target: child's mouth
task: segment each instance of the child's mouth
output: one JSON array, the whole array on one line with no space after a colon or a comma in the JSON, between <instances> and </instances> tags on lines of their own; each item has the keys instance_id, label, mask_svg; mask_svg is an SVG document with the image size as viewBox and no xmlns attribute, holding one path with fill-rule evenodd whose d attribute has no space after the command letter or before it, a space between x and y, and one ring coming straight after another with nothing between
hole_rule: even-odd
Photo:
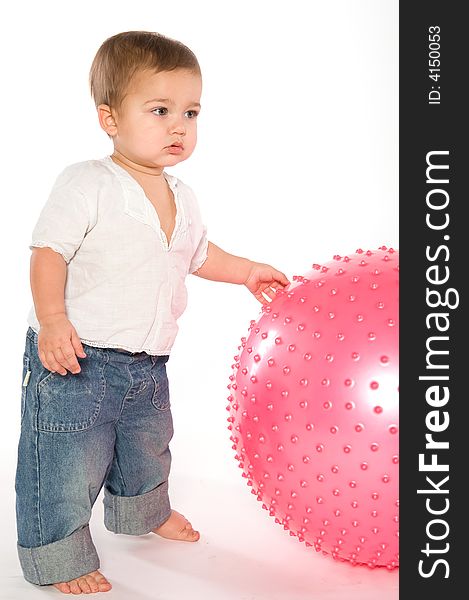
<instances>
[{"instance_id":1,"label":"child's mouth","mask_svg":"<svg viewBox=\"0 0 469 600\"><path fill-rule=\"evenodd\" d=\"M183 147L179 145L172 145L167 147L168 151L172 154L179 154L183 152Z\"/></svg>"}]
</instances>

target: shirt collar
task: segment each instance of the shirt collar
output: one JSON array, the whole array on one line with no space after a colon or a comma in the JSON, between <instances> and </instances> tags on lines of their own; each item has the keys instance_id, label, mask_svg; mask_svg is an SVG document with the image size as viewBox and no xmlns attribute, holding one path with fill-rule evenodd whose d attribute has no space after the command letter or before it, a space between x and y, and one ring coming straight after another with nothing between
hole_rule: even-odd
<instances>
[{"instance_id":1,"label":"shirt collar","mask_svg":"<svg viewBox=\"0 0 469 600\"><path fill-rule=\"evenodd\" d=\"M108 154L102 159L105 164L109 166L119 179L124 194L126 211L130 213L135 218L147 224L153 225L156 217L156 213L148 199L141 185L122 167L114 162ZM177 187L177 178L164 171L162 172L170 188L173 193L176 205L177 216L180 216L181 207L180 206Z\"/></svg>"}]
</instances>

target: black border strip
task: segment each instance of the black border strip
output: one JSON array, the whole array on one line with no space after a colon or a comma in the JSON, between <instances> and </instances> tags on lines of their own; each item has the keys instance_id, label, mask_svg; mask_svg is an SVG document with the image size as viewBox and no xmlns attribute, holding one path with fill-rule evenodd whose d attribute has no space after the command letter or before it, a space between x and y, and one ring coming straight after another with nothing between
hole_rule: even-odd
<instances>
[{"instance_id":1,"label":"black border strip","mask_svg":"<svg viewBox=\"0 0 469 600\"><path fill-rule=\"evenodd\" d=\"M416 598L419 592L425 600L462 597L466 594L464 565L466 552L467 517L465 484L468 452L467 409L469 394L466 382L469 371L465 345L469 335L466 307L469 254L469 227L463 213L468 196L465 186L468 153L462 136L469 131L467 109L463 113L468 67L468 26L462 14L464 3L431 0L423 2L401 2L399 54L400 71L400 244L401 266L400 293L400 495L401 499L400 576L400 597L406 600Z\"/></svg>"}]
</instances>

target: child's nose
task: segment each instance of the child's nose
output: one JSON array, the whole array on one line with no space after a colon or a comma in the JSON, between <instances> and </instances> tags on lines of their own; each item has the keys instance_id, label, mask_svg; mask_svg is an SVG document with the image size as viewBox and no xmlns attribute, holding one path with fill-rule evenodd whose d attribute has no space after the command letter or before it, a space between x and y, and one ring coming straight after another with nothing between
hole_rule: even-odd
<instances>
[{"instance_id":1,"label":"child's nose","mask_svg":"<svg viewBox=\"0 0 469 600\"><path fill-rule=\"evenodd\" d=\"M177 134L184 135L186 132L185 126L182 118L176 117L175 118L171 125L171 131Z\"/></svg>"}]
</instances>

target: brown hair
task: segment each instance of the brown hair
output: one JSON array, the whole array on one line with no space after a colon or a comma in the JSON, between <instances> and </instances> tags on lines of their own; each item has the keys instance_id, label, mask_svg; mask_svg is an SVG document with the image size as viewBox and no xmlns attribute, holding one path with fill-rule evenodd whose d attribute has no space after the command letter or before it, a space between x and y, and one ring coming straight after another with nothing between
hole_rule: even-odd
<instances>
[{"instance_id":1,"label":"brown hair","mask_svg":"<svg viewBox=\"0 0 469 600\"><path fill-rule=\"evenodd\" d=\"M97 108L101 104L105 104L117 110L121 107L130 83L135 74L140 71L147 69L157 72L174 70L179 68L186 69L201 76L200 66L194 53L186 46L180 42L155 32L141 31L127 31L115 35L105 40L94 57L89 74L89 82L91 95Z\"/></svg>"}]
</instances>

